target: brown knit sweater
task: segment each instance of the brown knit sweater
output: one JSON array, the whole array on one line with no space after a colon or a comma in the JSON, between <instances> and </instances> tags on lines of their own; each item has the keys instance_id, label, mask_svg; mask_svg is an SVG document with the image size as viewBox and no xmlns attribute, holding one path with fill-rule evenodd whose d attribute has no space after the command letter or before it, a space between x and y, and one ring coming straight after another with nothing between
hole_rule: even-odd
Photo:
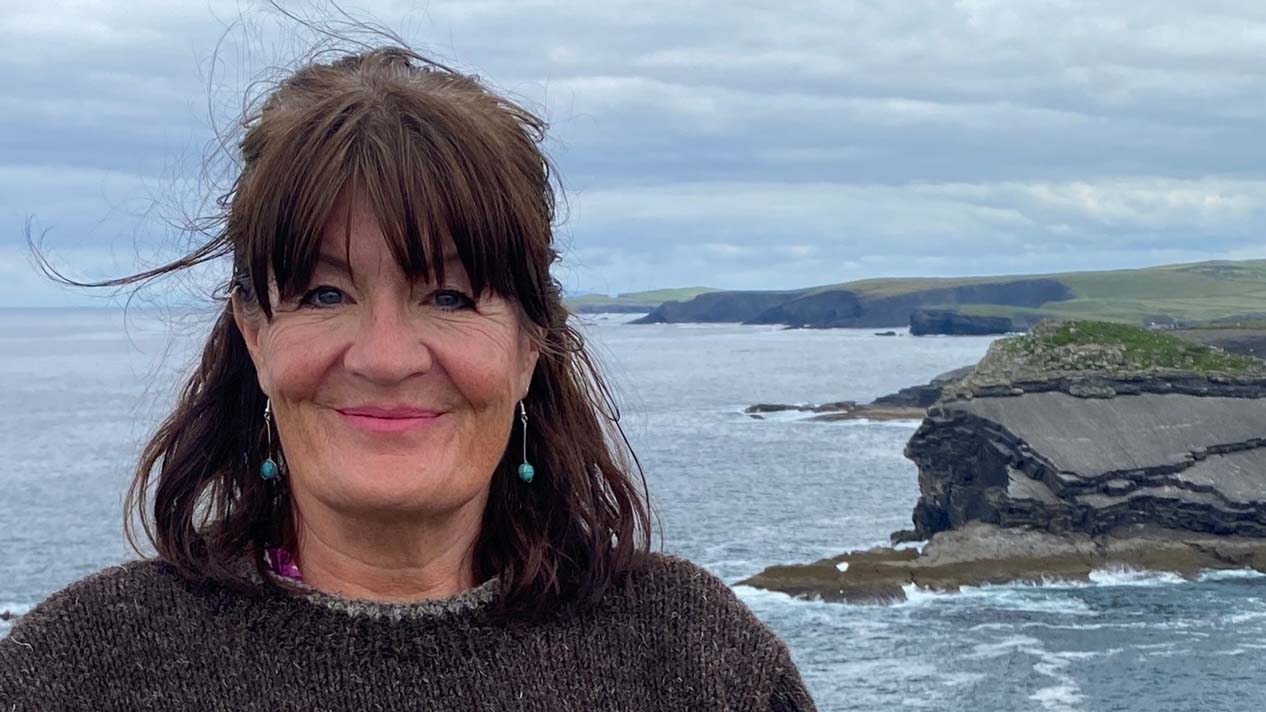
<instances>
[{"instance_id":1,"label":"brown knit sweater","mask_svg":"<svg viewBox=\"0 0 1266 712\"><path fill-rule=\"evenodd\" d=\"M568 621L509 626L492 624L487 612L497 593L497 578L451 598L408 605L358 601L311 590L305 598L266 590L254 597L217 586L190 586L165 562L137 561L105 569L58 591L18 620L8 637L0 641L0 712L19 710L642 710L815 710L814 705L784 644L720 579L685 559L656 552L649 567L607 593L599 606Z\"/></svg>"}]
</instances>

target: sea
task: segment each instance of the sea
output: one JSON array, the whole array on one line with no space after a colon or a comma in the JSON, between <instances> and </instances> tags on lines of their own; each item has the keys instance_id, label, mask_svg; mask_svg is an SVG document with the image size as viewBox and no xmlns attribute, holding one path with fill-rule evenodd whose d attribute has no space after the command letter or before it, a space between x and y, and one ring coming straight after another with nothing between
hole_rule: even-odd
<instances>
[{"instance_id":1,"label":"sea","mask_svg":"<svg viewBox=\"0 0 1266 712\"><path fill-rule=\"evenodd\" d=\"M884 545L893 530L908 528L918 492L916 467L901 454L918 422L809 422L794 414L756 420L742 412L751 403L863 402L979 360L991 341L986 337L877 336L870 330L795 330L769 326L630 324L631 315L580 316L581 329L617 395L624 429L644 468L656 516L655 547L693 559L732 585L772 564L809 562L853 549ZM855 605L808 600L737 585L736 594L785 641L820 710L1260 710L1266 708L1266 578L1250 571L1222 572L1187 581L1168 574L1105 569L1086 583L992 586L951 593L907 589L908 601L894 605ZM170 406L212 317L207 312L137 309L0 309L0 611L24 612L59 587L131 555L122 535L122 499L142 442Z\"/></svg>"}]
</instances>

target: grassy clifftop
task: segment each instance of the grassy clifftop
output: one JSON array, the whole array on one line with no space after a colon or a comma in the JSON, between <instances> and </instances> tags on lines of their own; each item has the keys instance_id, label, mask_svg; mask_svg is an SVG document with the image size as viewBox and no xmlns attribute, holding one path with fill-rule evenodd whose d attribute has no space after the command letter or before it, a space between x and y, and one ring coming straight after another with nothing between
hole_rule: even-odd
<instances>
[{"instance_id":1,"label":"grassy clifftop","mask_svg":"<svg viewBox=\"0 0 1266 712\"><path fill-rule=\"evenodd\" d=\"M1027 335L997 340L963 386L967 390L977 387L1078 375L1099 374L1118 377L1152 374L1184 373L1211 376L1266 377L1266 362L1204 346L1162 332L1124 324L1079 320L1062 322L1052 321L1042 322Z\"/></svg>"},{"instance_id":2,"label":"grassy clifftop","mask_svg":"<svg viewBox=\"0 0 1266 712\"><path fill-rule=\"evenodd\" d=\"M1124 270L952 278L878 278L786 291L727 291L693 288L574 300L573 305L587 311L635 302L645 306L662 299L679 302L649 321L683 321L781 323L803 326L842 326L861 327L906 325L915 309L952 309L969 316L1007 317L1020 329L1045 319L1110 321L1133 324L1201 325L1227 321L1235 323L1266 321L1266 260L1220 261Z\"/></svg>"},{"instance_id":3,"label":"grassy clifftop","mask_svg":"<svg viewBox=\"0 0 1266 712\"><path fill-rule=\"evenodd\" d=\"M577 312L625 311L627 312L648 311L665 302L689 300L698 295L720 290L706 287L688 287L682 288L663 289L619 294L613 297L605 295L587 295L566 300L569 308Z\"/></svg>"},{"instance_id":4,"label":"grassy clifftop","mask_svg":"<svg viewBox=\"0 0 1266 712\"><path fill-rule=\"evenodd\" d=\"M984 316L1028 315L1035 320L1042 317L1117 321L1127 323L1170 322L1202 323L1232 317L1248 320L1266 320L1266 260L1229 262L1225 261L1163 266L1139 269L1028 275L1024 278L1050 278L1067 285L1075 298L1030 308L988 304L963 304L958 307L965 314ZM929 289L994 283L1020 278L1016 275L949 279L874 279L821 287L814 291L847 289L871 296L892 296Z\"/></svg>"}]
</instances>

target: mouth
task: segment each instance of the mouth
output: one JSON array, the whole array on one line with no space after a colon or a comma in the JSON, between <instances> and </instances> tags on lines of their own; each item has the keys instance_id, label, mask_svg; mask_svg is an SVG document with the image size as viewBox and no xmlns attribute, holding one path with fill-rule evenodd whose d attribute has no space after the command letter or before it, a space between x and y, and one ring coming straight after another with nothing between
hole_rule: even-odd
<instances>
[{"instance_id":1,"label":"mouth","mask_svg":"<svg viewBox=\"0 0 1266 712\"><path fill-rule=\"evenodd\" d=\"M358 407L337 410L342 420L354 429L371 433L401 433L430 428L446 414L439 411L370 407Z\"/></svg>"}]
</instances>

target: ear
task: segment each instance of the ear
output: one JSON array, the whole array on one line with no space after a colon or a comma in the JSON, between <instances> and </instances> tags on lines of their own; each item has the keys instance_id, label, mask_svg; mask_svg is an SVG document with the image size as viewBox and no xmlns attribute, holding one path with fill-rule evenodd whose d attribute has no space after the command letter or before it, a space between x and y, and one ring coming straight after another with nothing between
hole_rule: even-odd
<instances>
[{"instance_id":1,"label":"ear","mask_svg":"<svg viewBox=\"0 0 1266 712\"><path fill-rule=\"evenodd\" d=\"M235 324L242 337L255 368L261 390L266 394L270 394L270 387L266 380L266 369L262 368L260 353L260 331L263 321L261 312L246 305L239 290L234 289L230 296L230 305Z\"/></svg>"},{"instance_id":2,"label":"ear","mask_svg":"<svg viewBox=\"0 0 1266 712\"><path fill-rule=\"evenodd\" d=\"M529 387L540 355L540 350L536 340L524 329L521 338L522 346L520 350L521 354L520 363L520 381L523 385L520 391L525 394Z\"/></svg>"}]
</instances>

